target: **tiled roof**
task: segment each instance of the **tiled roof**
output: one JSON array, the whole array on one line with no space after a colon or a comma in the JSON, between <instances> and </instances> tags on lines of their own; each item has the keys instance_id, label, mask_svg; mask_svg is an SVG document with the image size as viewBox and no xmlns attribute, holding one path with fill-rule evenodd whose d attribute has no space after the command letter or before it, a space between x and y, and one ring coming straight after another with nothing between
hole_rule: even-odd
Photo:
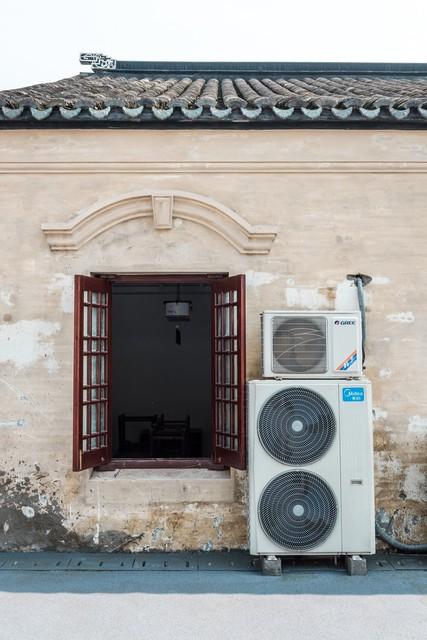
<instances>
[{"instance_id":1,"label":"tiled roof","mask_svg":"<svg viewBox=\"0 0 427 640\"><path fill-rule=\"evenodd\" d=\"M94 72L44 84L0 92L0 119L4 124L36 122L66 125L73 122L112 123L188 122L201 123L247 123L294 124L322 122L335 123L385 123L396 125L407 122L427 124L427 65L421 65L346 65L316 65L268 63L213 64L202 63L122 63L100 56L93 63L94 54L83 54L83 62L91 61Z\"/></svg>"}]
</instances>

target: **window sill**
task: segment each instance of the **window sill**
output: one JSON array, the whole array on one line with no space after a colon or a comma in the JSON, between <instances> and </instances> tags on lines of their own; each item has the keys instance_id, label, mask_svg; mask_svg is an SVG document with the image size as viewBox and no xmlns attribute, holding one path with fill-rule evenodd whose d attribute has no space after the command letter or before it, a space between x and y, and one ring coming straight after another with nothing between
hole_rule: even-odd
<instances>
[{"instance_id":1,"label":"window sill","mask_svg":"<svg viewBox=\"0 0 427 640\"><path fill-rule=\"evenodd\" d=\"M98 471L114 471L118 469L199 469L205 468L215 470L222 470L226 467L214 463L211 458L191 458L175 459L155 458L149 459L127 458L113 458L109 463L100 466L95 469Z\"/></svg>"},{"instance_id":2,"label":"window sill","mask_svg":"<svg viewBox=\"0 0 427 640\"><path fill-rule=\"evenodd\" d=\"M113 471L94 471L88 482L87 489L87 499L91 504L100 499L104 505L120 504L130 508L158 504L173 504L198 502L211 503L234 503L235 496L234 477L229 470L217 470L193 468L191 469L117 469Z\"/></svg>"}]
</instances>

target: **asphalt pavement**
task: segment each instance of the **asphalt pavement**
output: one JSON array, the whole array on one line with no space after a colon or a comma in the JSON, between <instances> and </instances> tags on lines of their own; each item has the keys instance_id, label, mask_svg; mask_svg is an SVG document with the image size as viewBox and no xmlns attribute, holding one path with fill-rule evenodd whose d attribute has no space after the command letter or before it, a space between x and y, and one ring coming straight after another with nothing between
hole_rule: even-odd
<instances>
[{"instance_id":1,"label":"asphalt pavement","mask_svg":"<svg viewBox=\"0 0 427 640\"><path fill-rule=\"evenodd\" d=\"M427 572L422 570L400 571L373 571L363 577L351 577L340 571L287 571L280 577L266 577L255 571L43 571L1 570L0 575L0 640L189 640L336 640L424 640L427 636Z\"/></svg>"}]
</instances>

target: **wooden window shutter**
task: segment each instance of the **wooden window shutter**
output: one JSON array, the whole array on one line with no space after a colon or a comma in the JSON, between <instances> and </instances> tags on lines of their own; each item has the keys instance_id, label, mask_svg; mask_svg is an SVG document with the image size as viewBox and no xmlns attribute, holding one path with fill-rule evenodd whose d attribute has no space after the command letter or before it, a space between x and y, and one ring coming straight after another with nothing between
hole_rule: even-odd
<instances>
[{"instance_id":1,"label":"wooden window shutter","mask_svg":"<svg viewBox=\"0 0 427 640\"><path fill-rule=\"evenodd\" d=\"M74 395L73 418L73 470L78 471L109 462L111 457L111 283L106 279L76 275L75 280L75 325L74 348Z\"/></svg>"},{"instance_id":2,"label":"wooden window shutter","mask_svg":"<svg viewBox=\"0 0 427 640\"><path fill-rule=\"evenodd\" d=\"M213 417L213 452L214 462L241 469L245 469L246 459L246 426L245 403L246 367L245 340L245 275L239 275L216 280L212 284L212 391Z\"/></svg>"}]
</instances>

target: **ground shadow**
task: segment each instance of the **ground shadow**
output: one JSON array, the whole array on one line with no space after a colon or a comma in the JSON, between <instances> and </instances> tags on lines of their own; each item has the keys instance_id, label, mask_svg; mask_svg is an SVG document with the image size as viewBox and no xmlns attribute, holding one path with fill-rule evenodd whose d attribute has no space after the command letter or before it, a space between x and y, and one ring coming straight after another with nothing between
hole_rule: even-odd
<instances>
[{"instance_id":1,"label":"ground shadow","mask_svg":"<svg viewBox=\"0 0 427 640\"><path fill-rule=\"evenodd\" d=\"M101 554L37 554L40 567L24 568L10 567L14 554L2 554L0 558L0 592L23 593L62 593L85 594L101 593L122 594L138 593L155 594L206 594L299 595L358 595L362 596L383 594L396 595L418 595L427 593L427 572L420 570L396 570L392 568L370 571L367 576L350 577L343 570L313 566L312 571L306 566L303 571L288 566L281 577L266 577L254 568L235 570L217 570L213 567L197 570L197 565L190 565L185 570L135 570L135 558L126 554L120 554L124 566L109 570L107 562L112 557L105 554L107 559L101 570L91 569L90 563L96 564ZM26 561L34 563L35 554L17 554ZM52 561L63 564L50 569ZM85 560L87 570L81 569ZM67 570L66 565L75 567ZM83 564L78 565L80 557Z\"/></svg>"}]
</instances>

